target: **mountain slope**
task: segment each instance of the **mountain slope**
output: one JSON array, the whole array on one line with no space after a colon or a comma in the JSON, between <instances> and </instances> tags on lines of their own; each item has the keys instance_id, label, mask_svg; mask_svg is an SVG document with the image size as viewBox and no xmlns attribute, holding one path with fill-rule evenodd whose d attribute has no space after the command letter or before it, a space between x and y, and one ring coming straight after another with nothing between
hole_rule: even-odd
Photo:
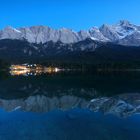
<instances>
[{"instance_id":1,"label":"mountain slope","mask_svg":"<svg viewBox=\"0 0 140 140\"><path fill-rule=\"evenodd\" d=\"M65 44L61 42L57 42L55 43L51 41L48 42L43 44L30 43L25 40L10 40L4 39L6 40L0 40L0 59L3 59L8 61L20 63L25 62L43 62L48 61L55 62L59 62L64 63L62 62L73 63L94 64L105 63L109 63L116 62L127 63L140 62L140 47L130 46L126 46L118 45L111 43L104 43L96 41L89 39L75 43L67 44Z\"/></svg>"}]
</instances>

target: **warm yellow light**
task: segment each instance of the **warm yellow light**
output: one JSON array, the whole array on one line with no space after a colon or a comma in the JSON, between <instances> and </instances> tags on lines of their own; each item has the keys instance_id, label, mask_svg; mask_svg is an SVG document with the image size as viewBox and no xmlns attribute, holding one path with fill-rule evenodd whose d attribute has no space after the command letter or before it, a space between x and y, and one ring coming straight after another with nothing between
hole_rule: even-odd
<instances>
[{"instance_id":1,"label":"warm yellow light","mask_svg":"<svg viewBox=\"0 0 140 140\"><path fill-rule=\"evenodd\" d=\"M31 71L29 70L12 70L10 71L11 75L25 75Z\"/></svg>"},{"instance_id":2,"label":"warm yellow light","mask_svg":"<svg viewBox=\"0 0 140 140\"><path fill-rule=\"evenodd\" d=\"M11 69L10 73L12 74L10 75L40 75L42 73L46 73L51 74L52 73L56 73L60 71L60 69L56 67L42 67L44 66L33 64L35 65L32 65L36 67L28 67L28 65L11 65L10 69Z\"/></svg>"}]
</instances>

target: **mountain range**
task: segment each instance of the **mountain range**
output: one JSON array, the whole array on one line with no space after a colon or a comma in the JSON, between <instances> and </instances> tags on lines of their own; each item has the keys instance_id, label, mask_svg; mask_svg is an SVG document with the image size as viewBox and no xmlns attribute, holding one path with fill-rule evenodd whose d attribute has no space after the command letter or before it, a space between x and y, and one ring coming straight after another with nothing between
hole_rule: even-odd
<instances>
[{"instance_id":1,"label":"mountain range","mask_svg":"<svg viewBox=\"0 0 140 140\"><path fill-rule=\"evenodd\" d=\"M120 58L127 59L134 58L135 60L139 60L140 52L140 26L134 25L128 21L122 20L116 24L112 25L108 25L104 24L100 28L94 27L86 31L82 30L78 32L69 29L63 28L56 30L51 28L47 26L34 26L30 27L14 28L9 26L0 31L0 59L7 59L11 60L16 59L16 60L21 59L34 59L55 59L68 60L73 61L77 60L78 61L83 59L87 61L104 60L106 61L110 59L122 59Z\"/></svg>"},{"instance_id":2,"label":"mountain range","mask_svg":"<svg viewBox=\"0 0 140 140\"><path fill-rule=\"evenodd\" d=\"M5 39L15 39L22 40L24 39L31 43L37 43L37 44L41 43L45 43L49 41L57 42L60 41L63 43L67 43L67 44L71 43L75 43L86 39L88 38L92 38L91 39L103 42L111 42L123 45L128 45L139 46L140 44L140 27L130 23L129 21L122 20L118 23L114 25L109 25L103 24L100 28L94 27L86 31L87 30L82 30L78 32L75 31L70 29L64 28L63 28L56 30L51 28L47 26L34 26L30 27L14 28L10 26L7 27L0 31L0 40Z\"/></svg>"}]
</instances>

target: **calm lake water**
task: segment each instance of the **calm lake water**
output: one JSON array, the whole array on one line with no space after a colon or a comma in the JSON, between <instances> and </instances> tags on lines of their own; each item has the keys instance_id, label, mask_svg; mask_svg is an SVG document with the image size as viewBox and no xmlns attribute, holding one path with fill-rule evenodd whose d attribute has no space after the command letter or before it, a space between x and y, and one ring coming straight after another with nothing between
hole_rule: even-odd
<instances>
[{"instance_id":1,"label":"calm lake water","mask_svg":"<svg viewBox=\"0 0 140 140\"><path fill-rule=\"evenodd\" d=\"M78 72L58 72L56 73L52 73L36 75L30 75L26 76L20 75L11 75L7 73L1 73L0 76L0 140L140 140L140 72L123 72L109 73L103 72L101 73Z\"/></svg>"}]
</instances>

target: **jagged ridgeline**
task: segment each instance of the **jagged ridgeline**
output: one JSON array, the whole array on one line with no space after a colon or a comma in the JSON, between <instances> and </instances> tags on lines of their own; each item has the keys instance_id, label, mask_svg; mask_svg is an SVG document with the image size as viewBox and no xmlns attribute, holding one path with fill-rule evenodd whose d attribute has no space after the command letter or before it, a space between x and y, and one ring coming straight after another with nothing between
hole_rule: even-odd
<instances>
[{"instance_id":1,"label":"jagged ridgeline","mask_svg":"<svg viewBox=\"0 0 140 140\"><path fill-rule=\"evenodd\" d=\"M37 44L41 43L45 43L49 41L57 42L59 41L65 44L75 43L86 39L89 38L90 38L93 40L97 40L101 42L110 42L123 45L140 46L140 39L139 41L140 35L140 26L135 25L127 21L126 21L123 20L118 23L114 25L109 25L103 24L100 28L94 27L93 27L90 29L85 31L83 30L77 32L73 30L64 28L56 30L57 29L53 29L47 26L34 26L30 27L14 28L9 26L0 31L0 39L13 39L24 40L24 39L31 43L37 43Z\"/></svg>"}]
</instances>

